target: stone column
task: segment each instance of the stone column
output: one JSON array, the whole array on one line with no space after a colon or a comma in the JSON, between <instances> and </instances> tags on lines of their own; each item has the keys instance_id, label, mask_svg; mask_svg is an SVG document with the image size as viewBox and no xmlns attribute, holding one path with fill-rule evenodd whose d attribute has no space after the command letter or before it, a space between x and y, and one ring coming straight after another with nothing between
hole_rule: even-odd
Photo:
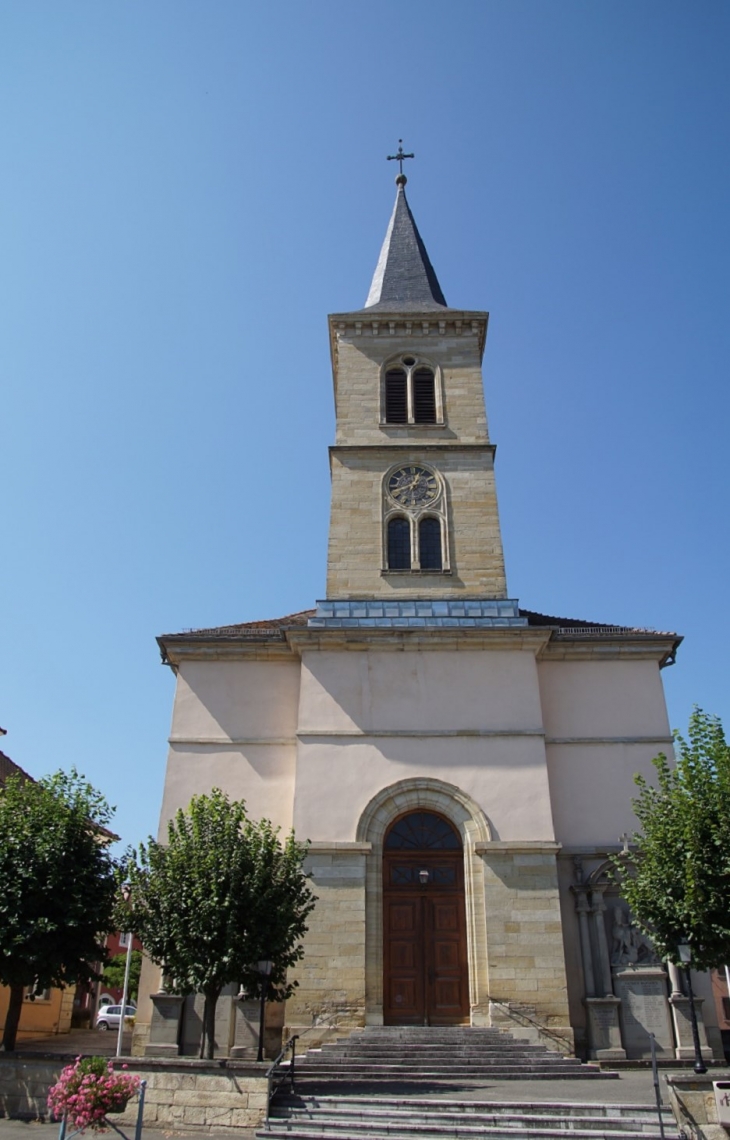
<instances>
[{"instance_id":1,"label":"stone column","mask_svg":"<svg viewBox=\"0 0 730 1140\"><path fill-rule=\"evenodd\" d=\"M671 988L671 997L682 997L683 993L679 968L674 963L666 962Z\"/></svg>"},{"instance_id":2,"label":"stone column","mask_svg":"<svg viewBox=\"0 0 730 1140\"><path fill-rule=\"evenodd\" d=\"M578 915L581 952L586 996L590 998L595 997L595 985L588 919L588 903L586 890L574 885L571 889L575 897L576 910Z\"/></svg>"},{"instance_id":3,"label":"stone column","mask_svg":"<svg viewBox=\"0 0 730 1140\"><path fill-rule=\"evenodd\" d=\"M626 1053L622 1047L618 1011L621 1002L611 994L601 997L596 996L595 980L588 914L589 908L586 889L579 885L571 888L574 894L579 922L580 942L586 994L584 1001L587 1017L587 1028L590 1058L594 1060L612 1061L625 1059Z\"/></svg>"},{"instance_id":4,"label":"stone column","mask_svg":"<svg viewBox=\"0 0 730 1140\"><path fill-rule=\"evenodd\" d=\"M593 920L598 952L598 971L599 975L598 988L601 996L613 996L612 978L610 960L604 920L605 906L603 898L604 886L599 886L591 889L591 913Z\"/></svg>"},{"instance_id":5,"label":"stone column","mask_svg":"<svg viewBox=\"0 0 730 1140\"><path fill-rule=\"evenodd\" d=\"M694 1060L695 1056L691 1022L690 1005L689 998L680 993L672 993L669 998L676 1044L675 1055L678 1060ZM713 1052L707 1040L703 1017L703 1007L704 999L695 996L694 1001L700 1044L700 1050L703 1060L710 1062L713 1058Z\"/></svg>"}]
</instances>

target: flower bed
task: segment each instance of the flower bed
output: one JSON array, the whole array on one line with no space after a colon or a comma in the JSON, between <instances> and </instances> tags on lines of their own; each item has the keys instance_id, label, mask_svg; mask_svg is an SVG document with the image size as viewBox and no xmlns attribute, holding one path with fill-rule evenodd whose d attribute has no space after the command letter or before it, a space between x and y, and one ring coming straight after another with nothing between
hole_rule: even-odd
<instances>
[{"instance_id":1,"label":"flower bed","mask_svg":"<svg viewBox=\"0 0 730 1140\"><path fill-rule=\"evenodd\" d=\"M79 1058L72 1064L63 1069L57 1083L49 1089L47 1102L50 1110L58 1118L66 1116L76 1129L83 1130L87 1128L97 1131L105 1128L104 1119L108 1113L123 1112L128 1101L139 1089L142 1078L128 1073L115 1071L112 1062L102 1057Z\"/></svg>"}]
</instances>

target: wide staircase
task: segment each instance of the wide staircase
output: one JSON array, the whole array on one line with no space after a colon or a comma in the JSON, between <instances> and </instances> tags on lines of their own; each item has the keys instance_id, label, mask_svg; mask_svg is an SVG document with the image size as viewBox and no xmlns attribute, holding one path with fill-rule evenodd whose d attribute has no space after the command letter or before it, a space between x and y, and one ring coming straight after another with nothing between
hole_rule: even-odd
<instances>
[{"instance_id":1,"label":"wide staircase","mask_svg":"<svg viewBox=\"0 0 730 1140\"><path fill-rule=\"evenodd\" d=\"M590 1103L570 1104L555 1102L521 1104L516 1103L351 1095L287 1096L274 1102L269 1131L259 1130L257 1137L286 1136L291 1140L407 1140L418 1135L435 1138L487 1138L494 1140L562 1140L661 1140L656 1109L648 1105L622 1105ZM667 1139L676 1140L677 1130L667 1111L665 1115Z\"/></svg>"},{"instance_id":2,"label":"wide staircase","mask_svg":"<svg viewBox=\"0 0 730 1140\"><path fill-rule=\"evenodd\" d=\"M267 1128L258 1130L257 1137L287 1136L290 1140L405 1140L417 1136L465 1138L487 1137L496 1140L557 1140L569 1133L565 1140L661 1140L656 1108L650 1105L604 1104L595 1085L584 1103L567 1103L561 1092L561 1080L614 1078L618 1076L496 1029L368 1027L342 1040L311 1050L296 1058L294 1091L285 1079L273 1100ZM454 1091L505 1080L546 1082L524 1102L454 1099ZM678 1131L667 1111L666 1137L675 1140Z\"/></svg>"},{"instance_id":3,"label":"wide staircase","mask_svg":"<svg viewBox=\"0 0 730 1140\"><path fill-rule=\"evenodd\" d=\"M485 1079L522 1079L597 1078L616 1077L614 1073L603 1072L597 1065L582 1064L579 1060L517 1038L507 1032L492 1028L460 1027L451 1028L391 1027L378 1026L356 1031L347 1038L309 1050L296 1061L296 1076L303 1081L390 1081L477 1081Z\"/></svg>"}]
</instances>

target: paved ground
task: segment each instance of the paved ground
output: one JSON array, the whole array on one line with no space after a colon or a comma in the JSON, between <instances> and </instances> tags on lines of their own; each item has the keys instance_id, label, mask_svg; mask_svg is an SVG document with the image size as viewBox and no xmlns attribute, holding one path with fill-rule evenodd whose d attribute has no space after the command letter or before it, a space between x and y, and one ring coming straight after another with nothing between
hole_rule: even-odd
<instances>
[{"instance_id":1,"label":"paved ground","mask_svg":"<svg viewBox=\"0 0 730 1140\"><path fill-rule=\"evenodd\" d=\"M67 1034L60 1034L18 1042L17 1047L19 1052L49 1053L74 1057L80 1054L107 1056L113 1057L116 1053L117 1037L117 1030L74 1030ZM128 1055L131 1048L132 1032L128 1031L123 1034L123 1053Z\"/></svg>"}]
</instances>

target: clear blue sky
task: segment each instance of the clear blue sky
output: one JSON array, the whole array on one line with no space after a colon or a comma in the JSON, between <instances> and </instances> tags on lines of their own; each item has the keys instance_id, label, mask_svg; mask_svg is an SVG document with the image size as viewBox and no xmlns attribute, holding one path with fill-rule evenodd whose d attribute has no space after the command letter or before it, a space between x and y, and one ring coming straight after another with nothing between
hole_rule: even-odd
<instances>
[{"instance_id":1,"label":"clear blue sky","mask_svg":"<svg viewBox=\"0 0 730 1140\"><path fill-rule=\"evenodd\" d=\"M676 630L686 635L676 667L664 671L672 725L684 727L694 702L730 721L728 659L728 286L730 6L723 0L455 0L378 0L368 3L219 0L5 0L0 9L0 356L2 461L0 723L9 730L0 747L34 775L75 764L118 806L116 829L131 843L157 830L174 680L159 663L155 634L280 615L310 606L324 591L333 413L325 314L363 305L392 206L394 165L384 162L401 137L417 159L408 164L410 202L450 305L491 311L485 373L510 589L523 606L551 614Z\"/></svg>"}]
</instances>

